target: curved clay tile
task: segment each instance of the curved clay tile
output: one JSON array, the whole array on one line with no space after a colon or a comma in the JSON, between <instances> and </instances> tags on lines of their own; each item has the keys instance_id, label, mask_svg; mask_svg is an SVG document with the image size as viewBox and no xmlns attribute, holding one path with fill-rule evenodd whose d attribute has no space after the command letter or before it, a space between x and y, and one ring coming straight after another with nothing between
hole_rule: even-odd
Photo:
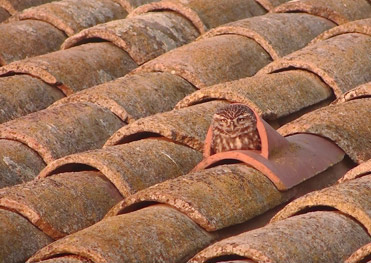
<instances>
[{"instance_id":1,"label":"curved clay tile","mask_svg":"<svg viewBox=\"0 0 371 263\"><path fill-rule=\"evenodd\" d=\"M371 197L371 175L367 175L360 178L352 180L329 187L322 190L310 193L289 203L288 205L274 216L272 220L273 222L277 221L300 214L306 213L306 211L310 211L323 210L323 207L337 210L355 220L367 230L370 235L371 233L371 212L369 208Z\"/></svg>"},{"instance_id":2,"label":"curved clay tile","mask_svg":"<svg viewBox=\"0 0 371 263\"><path fill-rule=\"evenodd\" d=\"M215 237L203 230L189 218L175 209L166 206L156 205L130 214L107 218L92 226L86 229L66 237L53 243L36 253L28 262L36 262L63 254L79 255L96 263L113 262L153 262L155 259L161 262L171 262L178 263L185 262L192 256L215 240Z\"/></svg>"},{"instance_id":3,"label":"curved clay tile","mask_svg":"<svg viewBox=\"0 0 371 263\"><path fill-rule=\"evenodd\" d=\"M278 130L281 134L286 135L298 133L310 133L319 135L329 139L336 143L354 162L361 163L370 159L371 157L370 147L371 137L370 126L365 124L371 123L371 114L368 113L371 106L371 99L364 98L366 99L359 99L319 109L305 115L283 126Z\"/></svg>"},{"instance_id":4,"label":"curved clay tile","mask_svg":"<svg viewBox=\"0 0 371 263\"><path fill-rule=\"evenodd\" d=\"M311 41L311 45L318 42L338 35L350 33L359 33L371 36L371 18L367 18L369 19L365 19L353 21L333 28L329 30L324 32L317 37Z\"/></svg>"},{"instance_id":5,"label":"curved clay tile","mask_svg":"<svg viewBox=\"0 0 371 263\"><path fill-rule=\"evenodd\" d=\"M324 31L329 29L335 26L335 24L326 19L319 17L306 14L291 13L289 14L280 14L270 13L263 16L249 18L223 25L211 30L201 37L205 38L217 35L234 34L244 36L253 39L257 42L269 53L273 60L277 59L304 47L314 38Z\"/></svg>"},{"instance_id":6,"label":"curved clay tile","mask_svg":"<svg viewBox=\"0 0 371 263\"><path fill-rule=\"evenodd\" d=\"M7 11L7 10L0 6L0 23L4 21L10 17L10 15Z\"/></svg>"},{"instance_id":7,"label":"curved clay tile","mask_svg":"<svg viewBox=\"0 0 371 263\"><path fill-rule=\"evenodd\" d=\"M0 66L10 63L14 61L51 52L59 49L66 37L63 32L51 25L42 21L32 20L26 20L24 21L15 21L0 24Z\"/></svg>"},{"instance_id":8,"label":"curved clay tile","mask_svg":"<svg viewBox=\"0 0 371 263\"><path fill-rule=\"evenodd\" d=\"M362 163L349 171L339 180L340 183L355 179L371 173L371 159L369 159L369 160L363 163Z\"/></svg>"},{"instance_id":9,"label":"curved clay tile","mask_svg":"<svg viewBox=\"0 0 371 263\"><path fill-rule=\"evenodd\" d=\"M64 104L70 102L88 102L93 103L108 109L124 121L130 123L138 119L161 112L169 111L174 108L175 104L180 100L195 90L195 88L185 80L175 75L159 72L153 72L149 73L141 73L130 75L78 92L56 102L51 107Z\"/></svg>"},{"instance_id":10,"label":"curved clay tile","mask_svg":"<svg viewBox=\"0 0 371 263\"><path fill-rule=\"evenodd\" d=\"M13 15L17 12L27 8L29 8L33 6L36 6L44 4L55 1L56 0L26 0L28 1L22 0L0 0L0 7L4 8L6 10L12 15Z\"/></svg>"},{"instance_id":11,"label":"curved clay tile","mask_svg":"<svg viewBox=\"0 0 371 263\"><path fill-rule=\"evenodd\" d=\"M59 89L47 84L41 80L28 75L18 75L12 76L0 77L0 99L1 103L0 122L1 123L23 116L36 111L44 109L56 101L64 97L64 94Z\"/></svg>"},{"instance_id":12,"label":"curved clay tile","mask_svg":"<svg viewBox=\"0 0 371 263\"><path fill-rule=\"evenodd\" d=\"M44 260L41 262L46 263L94 263L94 262L90 260L80 256L70 255L65 255L67 256L62 256L57 258L53 258L48 260Z\"/></svg>"},{"instance_id":13,"label":"curved clay tile","mask_svg":"<svg viewBox=\"0 0 371 263\"><path fill-rule=\"evenodd\" d=\"M371 259L371 242L366 245L365 245L353 253L345 262L346 263L365 263Z\"/></svg>"},{"instance_id":14,"label":"curved clay tile","mask_svg":"<svg viewBox=\"0 0 371 263\"><path fill-rule=\"evenodd\" d=\"M189 19L199 31L202 34L209 29L229 22L234 21L248 17L262 15L266 13L265 9L255 1L233 0L220 0L217 5L214 0L189 0L185 1L181 0L166 0L162 1L156 2L141 6L134 10L129 16L133 16L147 12L163 10L171 10L176 12Z\"/></svg>"},{"instance_id":15,"label":"curved clay tile","mask_svg":"<svg viewBox=\"0 0 371 263\"><path fill-rule=\"evenodd\" d=\"M334 101L332 104L336 104L343 103L348 101L357 99L362 98L367 98L371 97L371 82L369 82L364 84L363 84L346 92Z\"/></svg>"},{"instance_id":16,"label":"curved clay tile","mask_svg":"<svg viewBox=\"0 0 371 263\"><path fill-rule=\"evenodd\" d=\"M6 188L0 190L0 208L16 212L26 218L38 228L53 239L57 239L85 228L101 220L103 217L112 206L122 199L122 197L114 186L99 172L88 171L88 172L65 173L56 175L49 178L34 180L24 184ZM9 225L5 228L9 229L13 225Z\"/></svg>"},{"instance_id":17,"label":"curved clay tile","mask_svg":"<svg viewBox=\"0 0 371 263\"><path fill-rule=\"evenodd\" d=\"M27 74L39 78L49 84L54 85L63 91L64 95L69 95L77 91L88 88L92 86L106 82L125 75L137 66L127 53L114 45L109 43L89 43L84 45L75 47L67 50L62 50L35 57L13 62L0 68L0 75L19 74Z\"/></svg>"},{"instance_id":18,"label":"curved clay tile","mask_svg":"<svg viewBox=\"0 0 371 263\"><path fill-rule=\"evenodd\" d=\"M29 148L25 145L19 142L11 140L6 140L0 139L0 156L2 156L0 162L0 189L4 187L10 186L24 182L30 181L34 179L45 166L45 164L41 157L35 152Z\"/></svg>"},{"instance_id":19,"label":"curved clay tile","mask_svg":"<svg viewBox=\"0 0 371 263\"><path fill-rule=\"evenodd\" d=\"M343 161L330 164L313 179L306 178L304 182L286 191L280 191L266 175L244 164L233 164L223 165L219 163L216 167L191 173L147 188L126 198L111 209L107 216L111 216L131 212L156 203L163 203L171 206L186 214L195 222L208 231L214 231L226 228L249 220L248 225L255 228L264 225L273 215L274 208L286 202L291 198L298 197L308 192L320 189L334 183L351 167ZM251 219L260 215L259 222Z\"/></svg>"},{"instance_id":20,"label":"curved clay tile","mask_svg":"<svg viewBox=\"0 0 371 263\"><path fill-rule=\"evenodd\" d=\"M182 108L212 100L225 100L230 102L246 104L257 112L263 119L273 121L291 115L301 114L306 111L308 107L312 109L316 105L326 101L332 98L332 91L323 81L314 74L301 70L291 70L272 74L263 74L254 76L250 78L246 78L219 84L202 89L192 93L179 102L176 107L177 109Z\"/></svg>"},{"instance_id":21,"label":"curved clay tile","mask_svg":"<svg viewBox=\"0 0 371 263\"><path fill-rule=\"evenodd\" d=\"M162 203L173 207L185 214L207 231L214 231L247 221L275 207L288 201L295 195L295 191L279 192L271 182L262 174L258 171L243 164L237 164L235 165L226 165L220 166L206 170L192 173L150 187L128 197L123 201L117 204L107 215L112 216L135 211L149 204L158 203Z\"/></svg>"},{"instance_id":22,"label":"curved clay tile","mask_svg":"<svg viewBox=\"0 0 371 263\"><path fill-rule=\"evenodd\" d=\"M148 3L160 1L161 0L112 0L118 3L123 7L130 13L131 12L136 8L140 6Z\"/></svg>"},{"instance_id":23,"label":"curved clay tile","mask_svg":"<svg viewBox=\"0 0 371 263\"><path fill-rule=\"evenodd\" d=\"M96 39L101 39L109 41L129 53L136 63L141 64L177 47L193 41L199 35L197 31L189 21L183 17L172 12L153 12L130 18L113 21L86 29L75 35L67 39L61 47L65 49L80 43L85 43L90 40L96 41Z\"/></svg>"},{"instance_id":24,"label":"curved clay tile","mask_svg":"<svg viewBox=\"0 0 371 263\"><path fill-rule=\"evenodd\" d=\"M289 0L254 0L262 6L268 11L273 11L273 10L275 7L280 5L286 2L291 1Z\"/></svg>"},{"instance_id":25,"label":"curved clay tile","mask_svg":"<svg viewBox=\"0 0 371 263\"><path fill-rule=\"evenodd\" d=\"M106 139L123 125L122 121L109 111L89 103L70 103L61 106L36 112L8 122L4 123L0 125L0 138L14 140L24 143L39 154L43 159L47 163L66 155L74 153L102 147Z\"/></svg>"},{"instance_id":26,"label":"curved clay tile","mask_svg":"<svg viewBox=\"0 0 371 263\"><path fill-rule=\"evenodd\" d=\"M296 1L291 1L283 4L274 9L274 12L303 12L314 15L320 16L328 19L338 24L343 24L351 21L360 19L369 18L371 13L371 7L367 0L298 0Z\"/></svg>"},{"instance_id":27,"label":"curved clay tile","mask_svg":"<svg viewBox=\"0 0 371 263\"><path fill-rule=\"evenodd\" d=\"M202 159L202 154L188 147L163 140L153 139L147 139L134 142L127 144L110 147L106 147L102 149L75 154L64 157L52 162L40 173L39 177L47 177L61 172L74 171L89 168L93 168L98 170L108 178L125 197L142 189L163 181L186 174Z\"/></svg>"},{"instance_id":28,"label":"curved clay tile","mask_svg":"<svg viewBox=\"0 0 371 263\"><path fill-rule=\"evenodd\" d=\"M371 41L371 37L363 34L353 33L336 36L306 47L271 63L261 70L259 73L271 73L296 68L307 70L316 74L320 77L333 89L336 96L340 96L345 92L361 84L371 81L371 54L369 51Z\"/></svg>"},{"instance_id":29,"label":"curved clay tile","mask_svg":"<svg viewBox=\"0 0 371 263\"><path fill-rule=\"evenodd\" d=\"M127 16L127 12L116 2L109 0L61 0L31 8L23 11L15 16L15 19L23 20L28 19L40 20L49 23L62 31L67 35L70 36L86 28L112 20L125 18Z\"/></svg>"},{"instance_id":30,"label":"curved clay tile","mask_svg":"<svg viewBox=\"0 0 371 263\"><path fill-rule=\"evenodd\" d=\"M52 242L53 240L33 225L25 218L18 214L4 209L0 209L0 257L1 261L6 262L24 262L30 257L37 251L48 244Z\"/></svg>"},{"instance_id":31,"label":"curved clay tile","mask_svg":"<svg viewBox=\"0 0 371 263\"><path fill-rule=\"evenodd\" d=\"M242 36L232 35L222 35L196 41L168 52L144 64L134 72L152 72L157 71L175 74L185 79L198 88L203 88L215 84L251 76L255 74L259 69L271 62L271 58L258 43L252 40Z\"/></svg>"},{"instance_id":32,"label":"curved clay tile","mask_svg":"<svg viewBox=\"0 0 371 263\"><path fill-rule=\"evenodd\" d=\"M295 263L300 262L342 262L355 250L360 246L370 242L370 238L361 226L352 219L342 214L331 212L315 212L297 216L277 222L269 224L262 228L251 231L223 240L212 245L207 248L190 260L189 263L218 262L217 258L234 258L237 256L259 262L273 263L276 262Z\"/></svg>"},{"instance_id":33,"label":"curved clay tile","mask_svg":"<svg viewBox=\"0 0 371 263\"><path fill-rule=\"evenodd\" d=\"M124 127L113 134L106 142L105 146L110 146L129 142L142 139L147 137L160 136L164 137L170 140L187 146L199 151L202 151L203 147L203 143L213 115L217 109L225 105L227 103L220 101L216 101L208 103L202 104L182 109L161 113L138 120Z\"/></svg>"}]
</instances>

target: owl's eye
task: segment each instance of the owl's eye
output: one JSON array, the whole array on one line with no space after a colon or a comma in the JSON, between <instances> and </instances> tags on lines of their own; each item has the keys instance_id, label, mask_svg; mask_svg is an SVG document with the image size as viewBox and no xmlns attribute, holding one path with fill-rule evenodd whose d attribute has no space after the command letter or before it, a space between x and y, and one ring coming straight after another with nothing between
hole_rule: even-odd
<instances>
[{"instance_id":1,"label":"owl's eye","mask_svg":"<svg viewBox=\"0 0 371 263\"><path fill-rule=\"evenodd\" d=\"M237 122L242 122L246 120L248 118L244 117L238 117L237 120Z\"/></svg>"}]
</instances>

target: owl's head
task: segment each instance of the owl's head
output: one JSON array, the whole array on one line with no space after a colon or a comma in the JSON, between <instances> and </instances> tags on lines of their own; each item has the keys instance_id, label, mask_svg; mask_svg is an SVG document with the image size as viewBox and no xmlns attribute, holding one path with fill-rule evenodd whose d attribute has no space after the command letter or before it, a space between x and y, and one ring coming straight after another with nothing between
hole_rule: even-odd
<instances>
[{"instance_id":1,"label":"owl's head","mask_svg":"<svg viewBox=\"0 0 371 263\"><path fill-rule=\"evenodd\" d=\"M248 106L241 104L231 104L218 110L213 116L213 126L219 130L219 132L231 135L237 134L236 135L249 129L255 129L257 121L254 113Z\"/></svg>"}]
</instances>

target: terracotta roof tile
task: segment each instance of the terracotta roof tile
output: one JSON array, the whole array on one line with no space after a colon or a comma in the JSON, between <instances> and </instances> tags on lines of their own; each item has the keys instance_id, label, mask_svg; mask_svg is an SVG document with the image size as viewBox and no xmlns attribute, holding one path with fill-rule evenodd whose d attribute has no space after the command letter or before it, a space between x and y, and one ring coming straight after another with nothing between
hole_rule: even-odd
<instances>
[{"instance_id":1,"label":"terracotta roof tile","mask_svg":"<svg viewBox=\"0 0 371 263\"><path fill-rule=\"evenodd\" d=\"M274 8L286 2L291 1L289 0L256 0L256 2L260 4L262 6L267 10L273 12Z\"/></svg>"},{"instance_id":2,"label":"terracotta roof tile","mask_svg":"<svg viewBox=\"0 0 371 263\"><path fill-rule=\"evenodd\" d=\"M123 18L127 16L127 12L118 4L109 0L62 0L30 8L23 11L15 15L12 19L22 20L31 19L40 20L49 23L62 31L69 36L89 27L112 20Z\"/></svg>"},{"instance_id":3,"label":"terracotta roof tile","mask_svg":"<svg viewBox=\"0 0 371 263\"><path fill-rule=\"evenodd\" d=\"M353 21L331 29L324 32L315 38L311 43L315 43L338 35L349 33L360 33L371 36L371 18L366 18L368 19L365 19Z\"/></svg>"},{"instance_id":4,"label":"terracotta roof tile","mask_svg":"<svg viewBox=\"0 0 371 263\"><path fill-rule=\"evenodd\" d=\"M116 188L98 172L86 172L64 173L48 178L35 180L12 187L5 188L0 190L0 206L4 209L12 211L17 213L28 219L31 223L53 239L57 239L82 229L102 219L109 209L122 198ZM10 229L12 224L4 225L4 229Z\"/></svg>"},{"instance_id":5,"label":"terracotta roof tile","mask_svg":"<svg viewBox=\"0 0 371 263\"><path fill-rule=\"evenodd\" d=\"M49 107L57 106L71 102L88 102L93 103L108 109L124 121L130 123L138 119L161 112L169 111L174 108L175 104L180 100L195 90L195 88L185 80L175 75L167 73L155 72L146 73L130 75L78 92L56 102Z\"/></svg>"},{"instance_id":6,"label":"terracotta roof tile","mask_svg":"<svg viewBox=\"0 0 371 263\"><path fill-rule=\"evenodd\" d=\"M295 195L295 191L283 192L278 191L274 186L265 176L255 169L240 164L220 166L206 170L193 173L150 187L130 196L123 201L117 204L108 214L108 216L113 216L139 210L144 207L156 203L162 203L173 207L185 214L207 231L214 231L222 229L232 225L242 223L271 209L278 205L288 201Z\"/></svg>"},{"instance_id":7,"label":"terracotta roof tile","mask_svg":"<svg viewBox=\"0 0 371 263\"><path fill-rule=\"evenodd\" d=\"M64 97L64 95L61 91L37 78L27 75L18 75L16 76L0 77L1 108L0 113L0 123L2 123L28 114L45 108L55 101Z\"/></svg>"},{"instance_id":8,"label":"terracotta roof tile","mask_svg":"<svg viewBox=\"0 0 371 263\"><path fill-rule=\"evenodd\" d=\"M17 12L30 7L35 6L41 5L47 3L55 1L53 0L26 0L28 1L20 0L0 0L0 7L4 8L6 10L12 15L13 15Z\"/></svg>"},{"instance_id":9,"label":"terracotta roof tile","mask_svg":"<svg viewBox=\"0 0 371 263\"><path fill-rule=\"evenodd\" d=\"M65 256L48 260L42 261L45 263L53 262L54 263L93 263L93 261L87 259L80 256L68 255L66 256Z\"/></svg>"},{"instance_id":10,"label":"terracotta roof tile","mask_svg":"<svg viewBox=\"0 0 371 263\"><path fill-rule=\"evenodd\" d=\"M129 15L135 15L150 11L163 10L172 10L186 17L199 29L200 33L204 33L209 29L229 22L234 21L248 17L262 15L267 12L261 5L254 1L234 0L220 0L216 6L214 0L205 0L201 1L195 0L189 0L185 1L179 0L165 0L163 1L155 2L139 7Z\"/></svg>"},{"instance_id":11,"label":"terracotta roof tile","mask_svg":"<svg viewBox=\"0 0 371 263\"><path fill-rule=\"evenodd\" d=\"M265 52L263 48L254 41L245 37L236 35L224 35L203 39L189 44L168 52L146 63L133 72L133 73L158 71L167 72L178 75L185 79L198 88L203 88L210 85L250 76L254 75L259 69L268 64L271 60L269 55ZM229 67L222 67L222 65L229 65Z\"/></svg>"},{"instance_id":12,"label":"terracotta roof tile","mask_svg":"<svg viewBox=\"0 0 371 263\"><path fill-rule=\"evenodd\" d=\"M371 99L364 98L366 99L359 99L335 105L333 105L311 112L292 122L287 124L279 129L279 132L284 135L299 133L310 133L322 136L331 140L344 150L349 157L356 163L361 163L366 161L371 158L370 154L371 137L370 126L365 124L371 122L369 111L370 107Z\"/></svg>"},{"instance_id":13,"label":"terracotta roof tile","mask_svg":"<svg viewBox=\"0 0 371 263\"><path fill-rule=\"evenodd\" d=\"M346 263L360 263L369 261L371 254L371 242L366 245L365 245L353 253L345 262Z\"/></svg>"},{"instance_id":14,"label":"terracotta roof tile","mask_svg":"<svg viewBox=\"0 0 371 263\"><path fill-rule=\"evenodd\" d=\"M39 154L43 159L47 163L66 155L91 149L100 148L108 137L122 126L123 122L109 111L88 103L70 103L61 106L46 110L41 111L4 123L0 127L0 138L14 140L21 142L28 146Z\"/></svg>"},{"instance_id":15,"label":"terracotta roof tile","mask_svg":"<svg viewBox=\"0 0 371 263\"><path fill-rule=\"evenodd\" d=\"M314 15L320 16L328 19L338 24L342 24L354 20L369 18L371 13L371 7L367 0L303 0L296 0L294 1L290 1L279 6L273 11L278 12L303 12Z\"/></svg>"},{"instance_id":16,"label":"terracotta roof tile","mask_svg":"<svg viewBox=\"0 0 371 263\"><path fill-rule=\"evenodd\" d=\"M126 9L129 13L133 11L136 8L140 6L148 3L160 1L161 0L112 0L118 3Z\"/></svg>"},{"instance_id":17,"label":"terracotta roof tile","mask_svg":"<svg viewBox=\"0 0 371 263\"><path fill-rule=\"evenodd\" d=\"M35 152L31 149L25 145L19 142L10 140L6 140L0 139L0 156L2 156L0 163L0 189L4 187L17 184L28 181L34 179L45 166L45 164L41 157Z\"/></svg>"},{"instance_id":18,"label":"terracotta roof tile","mask_svg":"<svg viewBox=\"0 0 371 263\"><path fill-rule=\"evenodd\" d=\"M333 104L343 103L344 102L360 98L367 98L371 97L371 82L370 82L363 84L356 87L346 92L334 101Z\"/></svg>"},{"instance_id":19,"label":"terracotta roof tile","mask_svg":"<svg viewBox=\"0 0 371 263\"><path fill-rule=\"evenodd\" d=\"M183 45L192 41L199 35L197 31L187 19L171 12L152 12L126 19L117 20L89 28L78 33L67 39L61 48L68 48L81 42L85 42L95 38L106 40L111 42L129 53L136 63L141 64L179 46Z\"/></svg>"},{"instance_id":20,"label":"terracotta roof tile","mask_svg":"<svg viewBox=\"0 0 371 263\"><path fill-rule=\"evenodd\" d=\"M175 209L166 206L158 205L143 209L135 213L108 218L86 229L53 243L36 253L28 262L38 262L43 259L46 259L55 254L71 254L80 255L97 263L104 262L131 262L135 261L146 262L150 262L154 259L164 262L185 262L193 254L201 248L206 246L216 239L213 235L203 230L189 218ZM156 243L156 247L152 246Z\"/></svg>"},{"instance_id":21,"label":"terracotta roof tile","mask_svg":"<svg viewBox=\"0 0 371 263\"><path fill-rule=\"evenodd\" d=\"M270 224L262 228L247 232L237 236L223 240L209 247L200 253L190 261L190 263L211 262L207 260L214 259L212 262L220 262L216 259L223 256L226 258L233 256L239 256L245 258L255 260L252 262L286 262L290 263L301 262L314 262L319 260L321 262L343 262L361 244L365 244L369 242L370 238L361 226L356 222L350 218L339 213L329 212L315 212L297 216L284 220Z\"/></svg>"},{"instance_id":22,"label":"terracotta roof tile","mask_svg":"<svg viewBox=\"0 0 371 263\"><path fill-rule=\"evenodd\" d=\"M323 210L323 207L331 208L339 211L349 217L354 219L367 230L370 235L371 233L371 212L369 208L371 196L371 176L367 175L360 178L352 180L342 183L314 192L308 194L291 202L273 217L272 222L280 220L300 214L306 213L306 211L314 211Z\"/></svg>"},{"instance_id":23,"label":"terracotta roof tile","mask_svg":"<svg viewBox=\"0 0 371 263\"><path fill-rule=\"evenodd\" d=\"M16 73L21 74L28 74L41 79L46 83L54 85L63 91L67 96L74 92L80 90L105 82L124 75L137 66L126 52L115 46L109 43L88 43L88 44L76 47L66 50L62 50L31 58L14 62L0 68L0 75L12 74Z\"/></svg>"},{"instance_id":24,"label":"terracotta roof tile","mask_svg":"<svg viewBox=\"0 0 371 263\"><path fill-rule=\"evenodd\" d=\"M1 247L0 252L0 259L4 262L24 262L31 256L39 249L45 246L53 241L53 240L33 225L25 218L18 214L4 209L0 209L0 243Z\"/></svg>"},{"instance_id":25,"label":"terracotta roof tile","mask_svg":"<svg viewBox=\"0 0 371 263\"><path fill-rule=\"evenodd\" d=\"M14 61L58 50L60 46L66 38L65 34L53 26L45 22L36 20L26 20L22 21L15 21L7 23L0 23L0 66L8 64Z\"/></svg>"},{"instance_id":26,"label":"terracotta roof tile","mask_svg":"<svg viewBox=\"0 0 371 263\"><path fill-rule=\"evenodd\" d=\"M10 15L7 10L0 6L0 23L4 21L10 17Z\"/></svg>"},{"instance_id":27,"label":"terracotta roof tile","mask_svg":"<svg viewBox=\"0 0 371 263\"><path fill-rule=\"evenodd\" d=\"M182 145L159 139L149 139L133 142L128 144L106 147L102 149L70 155L50 163L45 169L40 172L39 177L44 177L51 176L63 172L73 171L77 169L89 169L93 168L98 170L110 180L120 192L125 197L140 190L160 182L186 174L201 160L202 154L188 147Z\"/></svg>"},{"instance_id":28,"label":"terracotta roof tile","mask_svg":"<svg viewBox=\"0 0 371 263\"><path fill-rule=\"evenodd\" d=\"M364 162L352 169L347 172L339 181L339 182L343 182L357 178L358 178L371 173L371 159L368 159L370 160Z\"/></svg>"},{"instance_id":29,"label":"terracotta roof tile","mask_svg":"<svg viewBox=\"0 0 371 263\"><path fill-rule=\"evenodd\" d=\"M295 68L305 69L314 73L321 77L334 91L335 95L339 96L343 93L359 85L371 81L371 67L369 63L371 58L368 51L371 41L370 36L356 33L350 33L337 36L306 47L298 51L292 53L266 66L258 73L270 73Z\"/></svg>"},{"instance_id":30,"label":"terracotta roof tile","mask_svg":"<svg viewBox=\"0 0 371 263\"><path fill-rule=\"evenodd\" d=\"M183 99L177 104L177 108L181 108L211 100L226 100L230 102L247 104L262 116L266 120L274 121L282 119L287 116L292 115L296 116L300 112L301 114L307 110L307 107L314 107L322 102L327 101L332 98L332 93L330 88L314 74L301 70L291 70L272 74L262 74L249 78L245 78L208 87L192 93Z\"/></svg>"},{"instance_id":31,"label":"terracotta roof tile","mask_svg":"<svg viewBox=\"0 0 371 263\"><path fill-rule=\"evenodd\" d=\"M211 30L202 36L202 38L226 34L233 34L245 36L253 39L261 45L270 55L274 60L279 58L304 47L315 37L321 33L335 26L335 24L326 19L306 14L293 13L285 14L277 14L271 13L263 16L259 16L245 19L223 25Z\"/></svg>"},{"instance_id":32,"label":"terracotta roof tile","mask_svg":"<svg viewBox=\"0 0 371 263\"><path fill-rule=\"evenodd\" d=\"M187 146L202 152L203 146L203 142L206 136L207 130L209 128L212 116L217 109L225 105L225 102L217 101L198 105L190 107L154 115L140 119L120 129L111 136L104 145L109 146L120 144L153 136L155 134L166 138L173 141Z\"/></svg>"}]
</instances>

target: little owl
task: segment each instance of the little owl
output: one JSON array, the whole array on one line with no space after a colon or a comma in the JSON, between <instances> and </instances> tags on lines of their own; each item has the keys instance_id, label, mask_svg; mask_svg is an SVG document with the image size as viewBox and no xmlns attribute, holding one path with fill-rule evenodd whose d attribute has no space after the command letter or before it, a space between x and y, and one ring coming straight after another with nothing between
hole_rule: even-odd
<instances>
[{"instance_id":1,"label":"little owl","mask_svg":"<svg viewBox=\"0 0 371 263\"><path fill-rule=\"evenodd\" d=\"M257 129L257 121L255 115L249 107L241 104L232 104L220 109L214 114L212 122L212 140L211 149L213 153L235 150L260 150L261 146L260 138Z\"/></svg>"}]
</instances>

